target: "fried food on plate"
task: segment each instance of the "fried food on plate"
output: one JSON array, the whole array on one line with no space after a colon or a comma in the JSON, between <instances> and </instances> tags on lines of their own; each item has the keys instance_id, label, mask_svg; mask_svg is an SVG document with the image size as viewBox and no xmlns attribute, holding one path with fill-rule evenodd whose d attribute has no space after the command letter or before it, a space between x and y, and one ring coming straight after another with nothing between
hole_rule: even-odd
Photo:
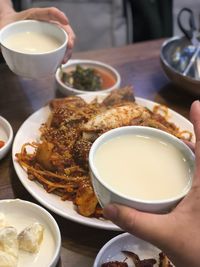
<instances>
[{"instance_id":1,"label":"fried food on plate","mask_svg":"<svg viewBox=\"0 0 200 267\"><path fill-rule=\"evenodd\" d=\"M179 129L176 125L168 120L167 115L167 108L160 105L151 110L138 104L136 101L131 87L125 87L114 91L108 95L104 95L89 102L89 103L79 96L73 96L60 99L55 99L50 102L50 114L48 119L40 128L41 131L40 142L34 142L23 145L20 152L16 154L17 159L19 163L27 172L29 179L34 180L42 184L46 191L50 193L54 193L60 196L62 200L66 200L73 201L76 209L81 215L86 216L98 217L102 216L102 211L93 190L88 169L88 154L91 146L96 138L108 130L122 126L135 125L143 125L158 128L181 138L191 139L191 133L187 133L187 138ZM32 152L28 148L30 145L32 148ZM159 111L163 112L162 116Z\"/></svg>"}]
</instances>

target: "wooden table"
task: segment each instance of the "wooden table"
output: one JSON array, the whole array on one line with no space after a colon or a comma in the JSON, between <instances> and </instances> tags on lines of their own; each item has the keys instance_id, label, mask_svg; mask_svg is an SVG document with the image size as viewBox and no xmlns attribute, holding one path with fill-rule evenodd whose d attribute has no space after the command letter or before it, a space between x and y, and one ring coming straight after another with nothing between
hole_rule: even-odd
<instances>
[{"instance_id":1,"label":"wooden table","mask_svg":"<svg viewBox=\"0 0 200 267\"><path fill-rule=\"evenodd\" d=\"M160 65L159 56L160 46L164 40L157 40L155 41L147 42L130 45L125 47L94 51L74 54L72 58L91 59L99 60L114 66L120 72L122 79L122 85L133 85L136 96L146 98L166 105L188 118L189 116L189 108L193 100L198 98L188 94L172 85L165 76ZM0 64L0 115L4 116L11 124L15 134L20 126L27 117L47 103L48 101L56 96L62 96L57 92L54 77L40 80L30 80L19 77L12 73L5 64ZM62 236L62 245L61 258L59 266L76 267L87 267L92 266L95 256L103 244L119 233L105 230L90 228L62 218L52 213L56 219L60 227ZM0 161L0 199L19 198L31 201L38 203L30 195L22 185L16 175L13 166L10 152L6 158Z\"/></svg>"}]
</instances>

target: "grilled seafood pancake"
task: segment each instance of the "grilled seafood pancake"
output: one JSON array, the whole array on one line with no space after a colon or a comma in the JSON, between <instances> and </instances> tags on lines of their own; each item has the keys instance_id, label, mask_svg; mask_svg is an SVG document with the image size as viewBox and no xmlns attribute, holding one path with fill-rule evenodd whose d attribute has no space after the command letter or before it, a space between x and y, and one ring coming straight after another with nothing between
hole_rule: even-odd
<instances>
[{"instance_id":1,"label":"grilled seafood pancake","mask_svg":"<svg viewBox=\"0 0 200 267\"><path fill-rule=\"evenodd\" d=\"M85 139L94 140L95 138L96 137L91 134L94 133L102 133L107 131L111 129L117 128L123 126L132 125L132 123L135 119L140 117L144 118L149 117L149 113L148 112L145 108L140 106L135 103L126 103L126 104L119 106L115 106L94 116L87 122L82 126L81 130L83 134L83 138Z\"/></svg>"},{"instance_id":2,"label":"grilled seafood pancake","mask_svg":"<svg viewBox=\"0 0 200 267\"><path fill-rule=\"evenodd\" d=\"M127 125L131 123L132 120L140 116L145 110L143 107L141 107L134 103L129 103L124 105L111 108L91 118L88 122L83 125L82 130L85 131L98 131L102 129L106 129L119 127L123 125Z\"/></svg>"}]
</instances>

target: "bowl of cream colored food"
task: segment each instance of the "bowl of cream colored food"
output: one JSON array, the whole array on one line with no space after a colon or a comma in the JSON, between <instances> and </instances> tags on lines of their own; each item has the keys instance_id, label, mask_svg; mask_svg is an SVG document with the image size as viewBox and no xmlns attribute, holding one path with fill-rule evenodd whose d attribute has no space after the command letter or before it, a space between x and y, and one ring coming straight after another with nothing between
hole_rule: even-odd
<instances>
[{"instance_id":1,"label":"bowl of cream colored food","mask_svg":"<svg viewBox=\"0 0 200 267\"><path fill-rule=\"evenodd\" d=\"M67 47L68 37L66 33L62 28L55 24L42 21L30 20L24 20L15 22L8 25L3 28L0 33L0 40L2 53L5 60L11 70L18 75L29 78L39 78L54 74L59 66L62 62Z\"/></svg>"},{"instance_id":2,"label":"bowl of cream colored food","mask_svg":"<svg viewBox=\"0 0 200 267\"><path fill-rule=\"evenodd\" d=\"M99 201L103 208L110 203L117 203L135 208L147 212L156 212L160 213L167 212L173 208L190 190L192 183L194 167L194 154L183 141L164 131L153 128L142 126L126 126L108 131L95 140L91 148L89 155L89 163L94 190Z\"/></svg>"},{"instance_id":3,"label":"bowl of cream colored food","mask_svg":"<svg viewBox=\"0 0 200 267\"><path fill-rule=\"evenodd\" d=\"M61 242L61 237L59 228L55 220L50 213L40 206L30 202L18 199L10 199L6 200L0 200L0 244L1 242L0 251L0 266L25 267L36 267L43 266L56 267L60 256Z\"/></svg>"}]
</instances>

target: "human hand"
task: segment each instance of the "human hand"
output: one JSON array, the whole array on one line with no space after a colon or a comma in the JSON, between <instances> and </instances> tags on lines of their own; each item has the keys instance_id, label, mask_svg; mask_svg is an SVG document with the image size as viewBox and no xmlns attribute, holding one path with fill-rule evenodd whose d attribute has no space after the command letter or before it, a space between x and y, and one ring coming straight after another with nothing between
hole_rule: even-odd
<instances>
[{"instance_id":1,"label":"human hand","mask_svg":"<svg viewBox=\"0 0 200 267\"><path fill-rule=\"evenodd\" d=\"M194 154L195 148L195 144L192 142L187 140L183 140L183 141L193 152Z\"/></svg>"},{"instance_id":2,"label":"human hand","mask_svg":"<svg viewBox=\"0 0 200 267\"><path fill-rule=\"evenodd\" d=\"M63 61L63 63L67 61L71 56L72 52L72 49L74 45L75 35L69 23L68 19L63 12L62 12L58 9L54 7L49 7L51 8L31 8L20 12L16 12L12 9L10 9L6 12L4 14L0 21L0 28L1 28L8 24L16 21L29 19L40 20L51 22L55 23L59 25L67 32L69 40L68 39L68 44L66 52Z\"/></svg>"},{"instance_id":3,"label":"human hand","mask_svg":"<svg viewBox=\"0 0 200 267\"><path fill-rule=\"evenodd\" d=\"M196 161L194 177L192 188L188 194L177 206L173 211L167 214L152 214L138 211L131 208L115 204L108 205L104 210L104 215L124 230L145 240L153 244L158 247L166 253L176 267L200 267L200 196L200 101L196 101L192 104L190 113L192 124L193 122L196 139L195 149Z\"/></svg>"}]
</instances>

